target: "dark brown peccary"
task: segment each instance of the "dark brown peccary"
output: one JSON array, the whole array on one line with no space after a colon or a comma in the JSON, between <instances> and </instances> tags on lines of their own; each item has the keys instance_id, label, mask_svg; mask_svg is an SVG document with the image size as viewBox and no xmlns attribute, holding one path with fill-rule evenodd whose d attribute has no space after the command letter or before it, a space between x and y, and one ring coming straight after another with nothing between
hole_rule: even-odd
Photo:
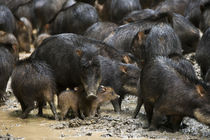
<instances>
[{"instance_id":1,"label":"dark brown peccary","mask_svg":"<svg viewBox=\"0 0 210 140\"><path fill-rule=\"evenodd\" d=\"M140 95L141 100L144 105L147 117L149 124L149 130L156 130L161 124L162 118L167 116L168 122L174 131L178 130L182 121L183 117L187 116L194 118L199 121L207 125L210 125L209 106L210 106L209 101L209 94L210 88L205 83L200 80L194 75L193 75L184 69L175 61L170 59L166 57L158 56L148 62L143 68L141 74L141 81L140 85L141 91L141 97Z\"/></svg>"},{"instance_id":2,"label":"dark brown peccary","mask_svg":"<svg viewBox=\"0 0 210 140\"><path fill-rule=\"evenodd\" d=\"M57 117L56 109L54 103L54 95L56 95L56 88L54 78L52 71L48 65L43 62L30 60L32 59L30 58L26 58L26 59L18 61L14 70L13 71L11 78L12 76L11 86L14 94L21 106L22 110L22 114L21 118L23 119L27 118L30 111L36 108L37 107L39 108L38 115L42 116L43 114L42 109L46 102L49 103L51 109L53 113L56 120L58 120L58 115Z\"/></svg>"}]
</instances>

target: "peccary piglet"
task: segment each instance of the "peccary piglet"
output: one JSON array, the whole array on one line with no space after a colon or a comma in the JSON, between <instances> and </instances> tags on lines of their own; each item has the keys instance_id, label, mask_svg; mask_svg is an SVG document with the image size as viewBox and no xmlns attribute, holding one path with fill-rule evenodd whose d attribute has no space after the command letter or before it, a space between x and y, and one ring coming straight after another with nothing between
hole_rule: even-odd
<instances>
[{"instance_id":1,"label":"peccary piglet","mask_svg":"<svg viewBox=\"0 0 210 140\"><path fill-rule=\"evenodd\" d=\"M98 107L103 103L118 98L118 96L114 91L113 89L109 87L105 87L101 86L98 91L96 96L85 97L87 96L79 91L67 90L66 90L60 93L58 99L58 105L61 111L61 119L62 121L65 117L69 109L72 109L73 112L75 117L78 117L84 119L84 117L94 116L96 113Z\"/></svg>"},{"instance_id":2,"label":"peccary piglet","mask_svg":"<svg viewBox=\"0 0 210 140\"><path fill-rule=\"evenodd\" d=\"M39 61L34 61L30 59L30 57L23 60L18 61L14 70L13 69L11 85L14 94L17 99L20 103L22 110L22 114L21 118L26 119L31 110L38 106L39 110L37 115L43 115L42 109L44 105L48 102L54 115L56 120L58 120L56 109L54 103L54 96L56 93L55 81L51 70L49 66L43 62Z\"/></svg>"}]
</instances>

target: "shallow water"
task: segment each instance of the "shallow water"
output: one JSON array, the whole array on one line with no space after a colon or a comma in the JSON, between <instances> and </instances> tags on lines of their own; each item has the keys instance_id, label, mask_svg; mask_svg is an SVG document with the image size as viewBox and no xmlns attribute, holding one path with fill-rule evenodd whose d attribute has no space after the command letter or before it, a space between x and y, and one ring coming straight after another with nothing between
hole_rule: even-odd
<instances>
[{"instance_id":1,"label":"shallow water","mask_svg":"<svg viewBox=\"0 0 210 140\"><path fill-rule=\"evenodd\" d=\"M37 112L37 110L32 111L27 119L22 119L20 118L21 112L19 104L16 104L16 100L13 96L7 101L6 105L0 107L0 115L1 113L0 122L0 135L1 135L5 136L9 134L12 137L20 139L28 139L32 140L43 139L50 139L48 140L57 139L78 139L85 140L89 139L93 140L108 139L101 136L105 135L107 135L102 132L87 132L85 133L80 127L70 128L58 127L62 125L60 124L64 124L68 123L68 119L65 121L56 121L52 119L52 114L48 106L43 110L44 116L45 117L40 117L36 116ZM114 139L119 139L116 137L107 138L111 140ZM143 140L147 140L149 138L138 138Z\"/></svg>"},{"instance_id":2,"label":"shallow water","mask_svg":"<svg viewBox=\"0 0 210 140\"><path fill-rule=\"evenodd\" d=\"M133 111L135 107L136 98L131 96L127 97L123 102L123 110L119 115L113 111L113 107L109 104L102 106L101 111L101 116L98 118L92 118L84 120L74 119L71 120L67 118L65 121L57 121L53 120L53 116L50 110L48 104L43 110L44 117L37 117L37 109L32 111L27 119L20 119L21 112L20 107L13 95L6 103L7 104L0 107L0 135L6 136L8 134L15 138L24 139L35 139L33 140L42 139L89 139L93 140L104 139L141 139L145 140L152 139L210 139L210 129L206 126L192 119L186 118L185 123L189 126L175 133L166 132L163 128L157 131L150 131L141 128L146 119L143 108L142 109L138 119L132 119L131 116Z\"/></svg>"}]
</instances>

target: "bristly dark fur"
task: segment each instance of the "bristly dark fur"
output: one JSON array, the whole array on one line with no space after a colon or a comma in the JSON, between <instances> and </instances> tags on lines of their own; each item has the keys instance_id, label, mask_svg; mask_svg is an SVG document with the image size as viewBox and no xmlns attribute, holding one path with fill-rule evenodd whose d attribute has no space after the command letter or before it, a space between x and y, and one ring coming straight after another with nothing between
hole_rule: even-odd
<instances>
[{"instance_id":1,"label":"bristly dark fur","mask_svg":"<svg viewBox=\"0 0 210 140\"><path fill-rule=\"evenodd\" d=\"M53 90L56 91L55 84L55 80L53 75L53 71L50 67L50 66L45 63L46 62L34 60L30 57L27 57L27 58L20 60L16 62L16 69L14 71L15 73L17 69L21 69L27 73L31 71L33 68L37 73L38 75L42 75L48 78L52 82L50 82L54 88ZM21 80L26 80L28 79L24 79L24 77L22 77L23 79ZM20 67L25 66L23 69ZM33 74L35 73L31 73L31 77ZM37 76L36 78L38 78Z\"/></svg>"},{"instance_id":2,"label":"bristly dark fur","mask_svg":"<svg viewBox=\"0 0 210 140\"><path fill-rule=\"evenodd\" d=\"M179 61L178 63L175 61L162 56L159 56L156 58L164 60L164 62L171 66L180 74L186 78L191 82L197 85L201 85L201 86L205 88L203 89L208 89L209 87L205 82L197 78L196 76L189 73L185 71L185 69L180 68L179 64L178 66Z\"/></svg>"},{"instance_id":3,"label":"bristly dark fur","mask_svg":"<svg viewBox=\"0 0 210 140\"><path fill-rule=\"evenodd\" d=\"M17 62L15 69L13 71L11 78L12 78L11 85L14 94L18 101L20 102L23 113L23 118L26 118L28 114L31 110L35 108L34 102L38 102L37 103L39 107L39 114L42 115L42 108L45 102L48 102L55 117L57 120L57 116L56 111L54 105L54 94L56 94L56 86L54 77L51 69L46 63L39 61L31 60L30 56L29 58L24 59Z\"/></svg>"}]
</instances>

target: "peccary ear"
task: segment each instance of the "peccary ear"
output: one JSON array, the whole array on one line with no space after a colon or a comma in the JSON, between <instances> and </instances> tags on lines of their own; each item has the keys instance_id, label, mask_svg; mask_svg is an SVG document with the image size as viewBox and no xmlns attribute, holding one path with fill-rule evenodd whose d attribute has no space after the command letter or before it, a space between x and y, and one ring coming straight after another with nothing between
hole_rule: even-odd
<instances>
[{"instance_id":1,"label":"peccary ear","mask_svg":"<svg viewBox=\"0 0 210 140\"><path fill-rule=\"evenodd\" d=\"M150 29L138 32L134 38L134 41L137 41L138 44L141 45L145 42L147 34L151 31L149 30Z\"/></svg>"},{"instance_id":2,"label":"peccary ear","mask_svg":"<svg viewBox=\"0 0 210 140\"><path fill-rule=\"evenodd\" d=\"M132 43L132 47L134 50L133 49L134 53L136 49L143 44L144 44L144 42L146 38L145 31L141 31L137 33L134 37Z\"/></svg>"},{"instance_id":3,"label":"peccary ear","mask_svg":"<svg viewBox=\"0 0 210 140\"><path fill-rule=\"evenodd\" d=\"M121 64L120 69L123 73L127 73L127 67L123 65L122 66Z\"/></svg>"},{"instance_id":4,"label":"peccary ear","mask_svg":"<svg viewBox=\"0 0 210 140\"><path fill-rule=\"evenodd\" d=\"M77 48L76 53L80 58L83 54L82 50L78 49Z\"/></svg>"},{"instance_id":5,"label":"peccary ear","mask_svg":"<svg viewBox=\"0 0 210 140\"><path fill-rule=\"evenodd\" d=\"M24 26L24 22L20 20L18 21L17 22L17 23L19 27L23 27Z\"/></svg>"},{"instance_id":6,"label":"peccary ear","mask_svg":"<svg viewBox=\"0 0 210 140\"><path fill-rule=\"evenodd\" d=\"M21 17L20 20L21 23L22 21L21 25L22 23L24 27L25 26L27 29L27 31L28 29L31 33L33 29L32 28L32 24L27 18L23 17Z\"/></svg>"},{"instance_id":7,"label":"peccary ear","mask_svg":"<svg viewBox=\"0 0 210 140\"><path fill-rule=\"evenodd\" d=\"M142 32L138 32L137 37L138 37L138 41L141 45L146 37L145 36L145 35L144 31L140 31Z\"/></svg>"},{"instance_id":8,"label":"peccary ear","mask_svg":"<svg viewBox=\"0 0 210 140\"><path fill-rule=\"evenodd\" d=\"M202 97L206 94L206 92L204 88L200 85L196 85L196 90L198 94Z\"/></svg>"},{"instance_id":9,"label":"peccary ear","mask_svg":"<svg viewBox=\"0 0 210 140\"><path fill-rule=\"evenodd\" d=\"M131 64L132 62L131 58L127 55L124 55L123 57L123 61L127 64Z\"/></svg>"}]
</instances>

